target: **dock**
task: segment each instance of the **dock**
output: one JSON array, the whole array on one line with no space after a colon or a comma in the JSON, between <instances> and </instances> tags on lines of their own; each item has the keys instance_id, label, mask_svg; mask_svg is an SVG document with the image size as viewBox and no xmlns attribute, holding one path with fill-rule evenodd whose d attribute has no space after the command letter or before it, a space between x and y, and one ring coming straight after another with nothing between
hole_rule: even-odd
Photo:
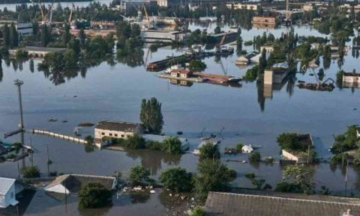
<instances>
[{"instance_id":1,"label":"dock","mask_svg":"<svg viewBox=\"0 0 360 216\"><path fill-rule=\"evenodd\" d=\"M75 137L70 136L61 134L48 131L42 130L33 129L31 132L34 134L46 135L49 136L59 138L66 140L70 140L69 141L78 143L83 144L87 144L88 142L86 140Z\"/></svg>"},{"instance_id":2,"label":"dock","mask_svg":"<svg viewBox=\"0 0 360 216\"><path fill-rule=\"evenodd\" d=\"M217 74L213 74L198 72L194 72L193 75L197 77L212 83L225 84L230 83L233 77L233 76ZM233 82L240 82L237 80Z\"/></svg>"}]
</instances>

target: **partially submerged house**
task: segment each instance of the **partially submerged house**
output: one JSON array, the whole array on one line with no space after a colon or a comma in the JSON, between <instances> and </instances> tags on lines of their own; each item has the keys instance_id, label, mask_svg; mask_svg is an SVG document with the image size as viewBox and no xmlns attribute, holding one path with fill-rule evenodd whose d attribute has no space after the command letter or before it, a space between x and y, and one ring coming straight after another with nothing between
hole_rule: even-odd
<instances>
[{"instance_id":1,"label":"partially submerged house","mask_svg":"<svg viewBox=\"0 0 360 216\"><path fill-rule=\"evenodd\" d=\"M142 124L136 123L121 122L109 121L102 121L98 123L97 124L95 128L95 145L100 148L105 145L110 144L103 139L105 138L126 139L132 136L137 135L141 135L145 132L145 128Z\"/></svg>"},{"instance_id":2,"label":"partially submerged house","mask_svg":"<svg viewBox=\"0 0 360 216\"><path fill-rule=\"evenodd\" d=\"M347 73L343 73L342 80L344 86L347 87L353 87L360 86L360 73L352 72L345 72Z\"/></svg>"},{"instance_id":3,"label":"partially submerged house","mask_svg":"<svg viewBox=\"0 0 360 216\"><path fill-rule=\"evenodd\" d=\"M6 208L9 206L14 206L18 204L18 202L16 199L16 189L15 187L16 179L6 178L0 177L0 208Z\"/></svg>"},{"instance_id":4,"label":"partially submerged house","mask_svg":"<svg viewBox=\"0 0 360 216\"><path fill-rule=\"evenodd\" d=\"M293 194L285 193L265 192L257 191L245 191L242 193L232 193L210 192L207 198L205 206L206 215L211 216L231 216L240 215L263 216L318 216L322 215L347 216L351 216L360 215L360 200L356 198L332 197L334 196L316 195Z\"/></svg>"},{"instance_id":5,"label":"partially submerged house","mask_svg":"<svg viewBox=\"0 0 360 216\"><path fill-rule=\"evenodd\" d=\"M170 72L171 76L171 77L178 78L176 77L184 78L188 78L192 76L193 75L191 71L186 69L174 69Z\"/></svg>"},{"instance_id":6,"label":"partially submerged house","mask_svg":"<svg viewBox=\"0 0 360 216\"><path fill-rule=\"evenodd\" d=\"M106 189L111 190L115 189L117 185L117 181L115 177L103 176L88 175L76 174L70 174L66 175L63 175L59 176L51 183L46 187L45 186L45 191L48 192L58 193L65 194L78 193L80 190L82 185L84 185L88 183L99 183L105 187Z\"/></svg>"},{"instance_id":7,"label":"partially submerged house","mask_svg":"<svg viewBox=\"0 0 360 216\"><path fill-rule=\"evenodd\" d=\"M288 74L288 68L284 67L273 67L271 68L265 69L264 74L264 84L267 85L279 84L282 83L285 78Z\"/></svg>"},{"instance_id":8,"label":"partially submerged house","mask_svg":"<svg viewBox=\"0 0 360 216\"><path fill-rule=\"evenodd\" d=\"M312 158L310 158L311 156L309 155L310 149L311 151L314 147L312 136L309 134L299 134L297 135L298 139L298 145L305 147L307 149L306 151L288 150L282 149L282 157L286 160L294 161L297 163L303 163L312 162Z\"/></svg>"}]
</instances>

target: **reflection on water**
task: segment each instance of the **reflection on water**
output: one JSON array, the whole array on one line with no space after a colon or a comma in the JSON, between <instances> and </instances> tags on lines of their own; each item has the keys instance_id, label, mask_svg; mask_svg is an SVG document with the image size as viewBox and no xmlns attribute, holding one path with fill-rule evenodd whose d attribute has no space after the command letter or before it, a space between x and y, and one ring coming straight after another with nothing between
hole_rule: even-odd
<instances>
[{"instance_id":1,"label":"reflection on water","mask_svg":"<svg viewBox=\"0 0 360 216\"><path fill-rule=\"evenodd\" d=\"M135 160L140 158L141 164L141 165L150 170L151 175L155 175L159 173L157 172L162 169L162 163L164 163L170 166L175 166L179 165L181 157L181 155L172 155L160 152L161 151L141 150L127 150L126 152L128 157L129 157Z\"/></svg>"}]
</instances>

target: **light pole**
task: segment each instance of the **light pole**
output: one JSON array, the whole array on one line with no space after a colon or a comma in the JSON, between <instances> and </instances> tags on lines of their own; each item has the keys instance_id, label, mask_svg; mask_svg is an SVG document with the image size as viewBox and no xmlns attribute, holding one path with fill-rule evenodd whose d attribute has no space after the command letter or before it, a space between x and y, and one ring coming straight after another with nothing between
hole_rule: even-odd
<instances>
[{"instance_id":1,"label":"light pole","mask_svg":"<svg viewBox=\"0 0 360 216\"><path fill-rule=\"evenodd\" d=\"M20 126L19 126L21 130L21 144L24 146L24 128L23 111L22 103L21 86L23 85L23 81L16 79L14 82L14 83L18 88L19 99L20 117ZM23 169L26 165L25 164L25 159L23 159ZM24 147L22 149L22 154L24 154Z\"/></svg>"}]
</instances>

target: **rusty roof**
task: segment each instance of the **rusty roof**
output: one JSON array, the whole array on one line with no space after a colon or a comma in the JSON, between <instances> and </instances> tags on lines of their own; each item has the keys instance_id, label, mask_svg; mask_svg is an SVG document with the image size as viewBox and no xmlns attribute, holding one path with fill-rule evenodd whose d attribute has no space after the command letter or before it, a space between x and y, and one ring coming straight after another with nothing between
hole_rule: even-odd
<instances>
[{"instance_id":1,"label":"rusty roof","mask_svg":"<svg viewBox=\"0 0 360 216\"><path fill-rule=\"evenodd\" d=\"M130 132L134 132L138 126L141 126L141 124L135 123L122 122L108 121L102 121L98 123L97 122L96 129L110 130L113 131L121 131Z\"/></svg>"}]
</instances>

